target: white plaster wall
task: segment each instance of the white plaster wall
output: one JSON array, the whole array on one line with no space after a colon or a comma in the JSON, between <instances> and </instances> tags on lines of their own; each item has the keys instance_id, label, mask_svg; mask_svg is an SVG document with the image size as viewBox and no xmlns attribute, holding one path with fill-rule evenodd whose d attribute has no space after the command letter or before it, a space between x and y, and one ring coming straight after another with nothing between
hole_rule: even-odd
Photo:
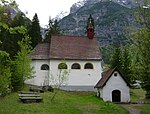
<instances>
[{"instance_id":1,"label":"white plaster wall","mask_svg":"<svg viewBox=\"0 0 150 114\"><path fill-rule=\"evenodd\" d=\"M107 82L105 86L104 85L102 92L101 90L102 94L101 92L102 95L101 95L104 101L112 101L112 91L115 90L119 90L121 93L121 102L128 102L130 101L130 97L129 88L126 83L123 79L118 72L116 73L118 74L116 78L114 75L114 73Z\"/></svg>"},{"instance_id":2,"label":"white plaster wall","mask_svg":"<svg viewBox=\"0 0 150 114\"><path fill-rule=\"evenodd\" d=\"M68 69L70 72L68 78L68 86L93 86L93 88L101 77L102 68L101 67L101 61L83 61L79 60L81 61L75 60L67 60L65 61L68 67ZM59 71L58 69L58 65L63 61L59 60L52 60L51 59L50 64L51 73L56 76L56 73L57 75ZM94 69L84 69L84 65L87 63L92 63L94 67ZM71 67L73 63L79 63L81 67L81 69L71 69Z\"/></svg>"},{"instance_id":3,"label":"white plaster wall","mask_svg":"<svg viewBox=\"0 0 150 114\"><path fill-rule=\"evenodd\" d=\"M98 81L101 77L102 68L101 67L101 61L85 61L71 60L67 60L65 61L68 67L69 73L70 71L68 78L67 86L78 86L80 88L86 88L86 85L89 88L93 88L92 92L94 89L94 87ZM59 60L32 60L31 65L32 66L34 67L34 71L37 73L33 74L36 76L34 78L27 81L26 82L26 83L36 85L41 86L43 85L45 81L44 82L45 78L48 82L45 82L50 85L51 85L50 81L51 73L57 79L56 75L60 73L59 72L58 65L63 61ZM84 69L84 65L87 63L92 63L94 68L95 69ZM75 63L79 63L81 67L81 69L71 69L72 64L74 64ZM44 64L45 64L49 65L50 69L49 71L43 70L41 70L41 66ZM88 88L87 90L89 91Z\"/></svg>"},{"instance_id":4,"label":"white plaster wall","mask_svg":"<svg viewBox=\"0 0 150 114\"><path fill-rule=\"evenodd\" d=\"M45 82L45 81L49 76L49 70L41 70L41 66L44 64L50 65L50 64L49 60L32 60L31 65L33 67L34 67L35 74L34 75L35 77L31 79L26 81L26 83L34 85L43 86L43 85ZM47 81L46 83L48 83Z\"/></svg>"}]
</instances>

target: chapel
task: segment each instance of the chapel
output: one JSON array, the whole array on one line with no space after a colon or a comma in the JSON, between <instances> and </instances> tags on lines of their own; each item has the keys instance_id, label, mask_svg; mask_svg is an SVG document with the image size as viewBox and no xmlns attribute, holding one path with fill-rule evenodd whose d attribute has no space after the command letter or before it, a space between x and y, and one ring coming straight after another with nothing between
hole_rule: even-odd
<instances>
[{"instance_id":1,"label":"chapel","mask_svg":"<svg viewBox=\"0 0 150 114\"><path fill-rule=\"evenodd\" d=\"M51 37L51 43L40 43L35 47L30 55L30 56L32 60L31 64L34 68L35 73L35 77L34 78L27 81L26 83L39 86L49 85L53 85L50 81L52 75L57 79L58 74L59 76L60 69L63 69L68 70L69 72L67 83L62 89L68 90L85 91L95 91L94 87L98 81L101 77L102 69L101 63L102 61L99 43L98 42L95 36L94 29L93 19L91 15L90 15L88 19L87 29L86 36L74 36L56 35ZM60 68L60 66L65 66L62 68Z\"/></svg>"}]
</instances>

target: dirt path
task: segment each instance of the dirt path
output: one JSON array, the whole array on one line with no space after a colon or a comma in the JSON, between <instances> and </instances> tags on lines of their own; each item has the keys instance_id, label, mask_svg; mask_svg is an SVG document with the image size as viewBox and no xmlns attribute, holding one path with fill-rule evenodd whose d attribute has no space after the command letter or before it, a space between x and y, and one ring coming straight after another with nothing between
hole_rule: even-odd
<instances>
[{"instance_id":1,"label":"dirt path","mask_svg":"<svg viewBox=\"0 0 150 114\"><path fill-rule=\"evenodd\" d=\"M141 114L141 110L139 109L134 108L134 106L140 106L142 104L121 104L119 105L123 107L131 113L129 114Z\"/></svg>"}]
</instances>

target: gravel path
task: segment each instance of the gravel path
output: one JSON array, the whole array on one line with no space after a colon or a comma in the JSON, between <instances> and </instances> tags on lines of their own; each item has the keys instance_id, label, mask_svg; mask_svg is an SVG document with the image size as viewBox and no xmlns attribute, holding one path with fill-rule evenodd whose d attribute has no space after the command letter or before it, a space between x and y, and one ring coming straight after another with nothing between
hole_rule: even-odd
<instances>
[{"instance_id":1,"label":"gravel path","mask_svg":"<svg viewBox=\"0 0 150 114\"><path fill-rule=\"evenodd\" d=\"M141 110L139 109L134 108L134 106L140 106L142 104L121 104L119 105L123 107L131 113L129 114L141 114Z\"/></svg>"}]
</instances>

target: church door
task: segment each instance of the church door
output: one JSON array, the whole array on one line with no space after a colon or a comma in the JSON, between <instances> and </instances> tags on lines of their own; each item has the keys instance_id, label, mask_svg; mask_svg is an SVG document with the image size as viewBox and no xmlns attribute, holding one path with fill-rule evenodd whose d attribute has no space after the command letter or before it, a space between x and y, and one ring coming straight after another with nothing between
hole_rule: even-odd
<instances>
[{"instance_id":1,"label":"church door","mask_svg":"<svg viewBox=\"0 0 150 114\"><path fill-rule=\"evenodd\" d=\"M119 90L116 90L112 91L112 102L121 102L121 92Z\"/></svg>"}]
</instances>

